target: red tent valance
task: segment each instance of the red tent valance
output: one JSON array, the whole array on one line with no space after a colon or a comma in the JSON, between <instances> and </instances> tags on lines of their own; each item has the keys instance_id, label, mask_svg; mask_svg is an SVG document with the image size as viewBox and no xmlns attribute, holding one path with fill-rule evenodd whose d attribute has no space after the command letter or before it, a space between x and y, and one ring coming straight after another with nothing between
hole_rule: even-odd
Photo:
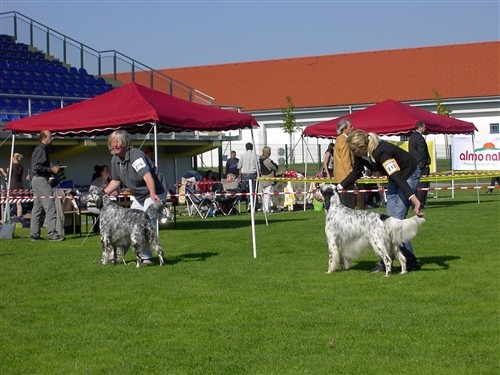
<instances>
[{"instance_id":1,"label":"red tent valance","mask_svg":"<svg viewBox=\"0 0 500 375\"><path fill-rule=\"evenodd\" d=\"M235 112L186 101L158 91L135 83L131 83L88 100L38 115L10 122L4 129L19 133L38 133L43 130L49 130L55 134L68 135L83 135L108 133L121 127L131 133L149 133L152 124L157 124L160 132L203 131L225 131L252 127L258 125L257 121L250 115Z\"/></svg>"},{"instance_id":2,"label":"red tent valance","mask_svg":"<svg viewBox=\"0 0 500 375\"><path fill-rule=\"evenodd\" d=\"M362 110L327 121L306 127L304 131L304 136L331 138L337 138L336 126L341 119L348 118L351 120L355 129L360 129L382 135L389 135L408 134L415 130L415 124L419 121L425 122L428 133L435 134L470 134L477 130L474 124L447 116L437 114L389 99Z\"/></svg>"}]
</instances>

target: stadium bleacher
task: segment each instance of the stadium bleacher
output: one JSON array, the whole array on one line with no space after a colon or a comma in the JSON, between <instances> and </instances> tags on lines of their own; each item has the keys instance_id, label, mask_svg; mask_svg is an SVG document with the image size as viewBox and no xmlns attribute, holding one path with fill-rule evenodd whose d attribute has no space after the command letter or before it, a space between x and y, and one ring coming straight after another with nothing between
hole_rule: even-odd
<instances>
[{"instance_id":1,"label":"stadium bleacher","mask_svg":"<svg viewBox=\"0 0 500 375\"><path fill-rule=\"evenodd\" d=\"M61 107L61 98L67 98L62 101L65 106L84 99L93 97L111 90L113 86L109 84L102 78L91 75L83 68L78 69L74 67L66 66L58 60L49 58L41 52L33 49L25 44L16 42L12 36L0 34L0 93L4 94L0 98L0 121L9 121L28 116L30 106L32 115L56 109Z\"/></svg>"}]
</instances>

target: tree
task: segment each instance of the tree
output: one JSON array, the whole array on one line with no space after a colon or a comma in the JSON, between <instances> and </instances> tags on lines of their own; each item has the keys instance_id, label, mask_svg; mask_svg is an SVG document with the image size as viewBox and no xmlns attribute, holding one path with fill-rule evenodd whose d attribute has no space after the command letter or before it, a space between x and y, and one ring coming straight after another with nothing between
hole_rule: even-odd
<instances>
[{"instance_id":1,"label":"tree","mask_svg":"<svg viewBox=\"0 0 500 375\"><path fill-rule=\"evenodd\" d=\"M436 107L437 113L448 117L451 117L452 110L447 106L442 104L442 100L440 95L437 89L433 89L434 97L434 99L436 103ZM445 150L446 158L450 160L449 144L447 135L444 135L445 145Z\"/></svg>"},{"instance_id":2,"label":"tree","mask_svg":"<svg viewBox=\"0 0 500 375\"><path fill-rule=\"evenodd\" d=\"M287 104L286 107L281 109L281 112L283 116L283 123L282 128L285 133L289 135L289 141L290 145L289 152L289 159L292 164L293 162L293 134L296 130L296 119L294 113L295 107L290 96L287 96L285 99Z\"/></svg>"}]
</instances>

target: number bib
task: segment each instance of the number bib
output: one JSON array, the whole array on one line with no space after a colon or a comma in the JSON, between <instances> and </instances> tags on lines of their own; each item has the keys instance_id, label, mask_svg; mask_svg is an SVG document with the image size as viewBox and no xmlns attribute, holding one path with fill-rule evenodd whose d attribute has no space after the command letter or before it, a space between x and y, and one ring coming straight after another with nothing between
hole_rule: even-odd
<instances>
[{"instance_id":1,"label":"number bib","mask_svg":"<svg viewBox=\"0 0 500 375\"><path fill-rule=\"evenodd\" d=\"M383 166L388 175L389 176L398 171L400 171L400 168L398 164L395 159L391 158L382 163Z\"/></svg>"}]
</instances>

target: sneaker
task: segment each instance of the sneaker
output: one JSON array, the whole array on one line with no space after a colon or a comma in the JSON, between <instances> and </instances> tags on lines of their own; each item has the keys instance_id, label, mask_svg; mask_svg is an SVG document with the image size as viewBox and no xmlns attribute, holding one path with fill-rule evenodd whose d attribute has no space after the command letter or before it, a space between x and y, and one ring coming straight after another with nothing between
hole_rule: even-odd
<instances>
[{"instance_id":1,"label":"sneaker","mask_svg":"<svg viewBox=\"0 0 500 375\"><path fill-rule=\"evenodd\" d=\"M31 241L36 241L44 239L40 236L32 236L30 237Z\"/></svg>"},{"instance_id":2,"label":"sneaker","mask_svg":"<svg viewBox=\"0 0 500 375\"><path fill-rule=\"evenodd\" d=\"M55 235L55 236L49 238L49 241L64 241L65 239L65 237L59 235Z\"/></svg>"},{"instance_id":3,"label":"sneaker","mask_svg":"<svg viewBox=\"0 0 500 375\"><path fill-rule=\"evenodd\" d=\"M384 272L386 271L385 266L383 263L379 263L369 272L372 273Z\"/></svg>"}]
</instances>

